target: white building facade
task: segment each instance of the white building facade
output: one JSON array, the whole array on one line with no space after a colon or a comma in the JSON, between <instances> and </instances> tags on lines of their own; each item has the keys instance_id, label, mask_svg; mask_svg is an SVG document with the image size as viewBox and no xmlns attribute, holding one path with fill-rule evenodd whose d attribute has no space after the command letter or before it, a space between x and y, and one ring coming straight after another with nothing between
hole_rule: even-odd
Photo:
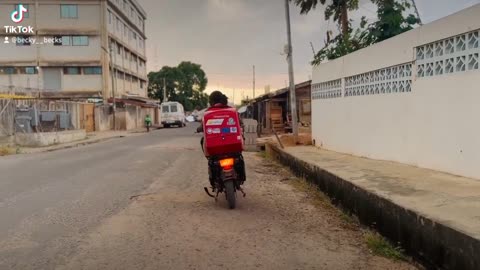
<instances>
[{"instance_id":1,"label":"white building facade","mask_svg":"<svg viewBox=\"0 0 480 270\"><path fill-rule=\"evenodd\" d=\"M19 1L5 0L0 3L0 26L32 26L34 33L10 33L5 27L0 30L0 92L20 92L49 97L82 98L101 97L106 99L113 96L120 97L124 95L147 96L146 56L145 49L145 27L146 13L136 0L83 0L69 1L47 0L31 0ZM22 22L16 23L11 20L10 15L13 11L18 9L18 4L22 4L28 10ZM112 66L114 71L113 79L111 75Z\"/></svg>"}]
</instances>

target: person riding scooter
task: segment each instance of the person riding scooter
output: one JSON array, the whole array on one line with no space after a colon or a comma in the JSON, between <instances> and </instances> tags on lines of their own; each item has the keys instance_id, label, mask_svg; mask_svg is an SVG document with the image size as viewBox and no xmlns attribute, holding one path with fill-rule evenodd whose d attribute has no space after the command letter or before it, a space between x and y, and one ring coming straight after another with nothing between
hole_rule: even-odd
<instances>
[{"instance_id":1,"label":"person riding scooter","mask_svg":"<svg viewBox=\"0 0 480 270\"><path fill-rule=\"evenodd\" d=\"M231 108L228 104L228 97L219 91L215 91L210 94L209 99L209 103L210 107L206 110L208 111L212 109ZM239 174L240 174L243 181L245 181L246 177L244 159L243 161L243 157L240 153L240 160L241 160L239 168ZM201 120L200 125L197 129L197 133L204 132L203 127L203 120ZM214 181L213 177L210 172L209 175L210 184L214 187ZM203 136L200 143L202 148L202 151L204 151L204 136ZM243 123L239 117L239 119L240 124L242 131L243 129ZM243 130L242 132L242 137L243 135ZM210 167L210 162L209 165Z\"/></svg>"}]
</instances>

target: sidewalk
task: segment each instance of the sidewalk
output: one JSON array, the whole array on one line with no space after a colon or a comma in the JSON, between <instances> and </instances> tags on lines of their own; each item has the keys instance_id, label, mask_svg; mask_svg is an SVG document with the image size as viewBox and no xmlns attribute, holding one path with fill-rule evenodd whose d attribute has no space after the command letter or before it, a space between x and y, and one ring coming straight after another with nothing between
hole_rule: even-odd
<instances>
[{"instance_id":1,"label":"sidewalk","mask_svg":"<svg viewBox=\"0 0 480 270\"><path fill-rule=\"evenodd\" d=\"M480 199L480 180L471 179L431 170L419 168L398 163L367 159L320 149L310 146L288 147L282 150L274 146L269 146L270 153L297 173L316 183L337 204L357 215L362 222L368 226L372 225L383 234L395 242L399 242L412 255L432 266L447 269L480 269Z\"/></svg>"},{"instance_id":2,"label":"sidewalk","mask_svg":"<svg viewBox=\"0 0 480 270\"><path fill-rule=\"evenodd\" d=\"M143 128L138 130L122 131L113 131L93 132L87 134L87 139L72 142L68 143L55 145L44 147L21 147L21 154L27 154L53 151L70 148L91 144L97 143L108 140L113 139L120 138L137 135L146 132Z\"/></svg>"}]
</instances>

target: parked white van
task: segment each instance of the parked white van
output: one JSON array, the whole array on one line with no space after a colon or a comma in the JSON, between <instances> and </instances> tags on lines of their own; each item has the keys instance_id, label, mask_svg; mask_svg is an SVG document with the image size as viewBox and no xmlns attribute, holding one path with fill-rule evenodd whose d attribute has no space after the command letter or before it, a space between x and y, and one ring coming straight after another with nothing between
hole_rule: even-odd
<instances>
[{"instance_id":1,"label":"parked white van","mask_svg":"<svg viewBox=\"0 0 480 270\"><path fill-rule=\"evenodd\" d=\"M186 124L185 114L183 105L181 103L171 101L173 102L165 102L160 105L161 109L161 114L160 116L162 126L166 128L176 125L174 126L184 127Z\"/></svg>"}]
</instances>

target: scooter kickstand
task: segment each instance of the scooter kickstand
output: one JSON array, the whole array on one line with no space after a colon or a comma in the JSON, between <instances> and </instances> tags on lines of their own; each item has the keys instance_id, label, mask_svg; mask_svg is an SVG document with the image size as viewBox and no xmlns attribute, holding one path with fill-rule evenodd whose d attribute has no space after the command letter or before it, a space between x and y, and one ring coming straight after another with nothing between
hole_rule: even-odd
<instances>
[{"instance_id":1,"label":"scooter kickstand","mask_svg":"<svg viewBox=\"0 0 480 270\"><path fill-rule=\"evenodd\" d=\"M243 197L246 197L246 192L245 194L244 190L240 187L237 189L240 190L243 195Z\"/></svg>"},{"instance_id":2,"label":"scooter kickstand","mask_svg":"<svg viewBox=\"0 0 480 270\"><path fill-rule=\"evenodd\" d=\"M213 197L211 198L215 198L215 196L211 194L209 193L211 192L209 192L207 187L204 187L204 189L208 196Z\"/></svg>"}]
</instances>

